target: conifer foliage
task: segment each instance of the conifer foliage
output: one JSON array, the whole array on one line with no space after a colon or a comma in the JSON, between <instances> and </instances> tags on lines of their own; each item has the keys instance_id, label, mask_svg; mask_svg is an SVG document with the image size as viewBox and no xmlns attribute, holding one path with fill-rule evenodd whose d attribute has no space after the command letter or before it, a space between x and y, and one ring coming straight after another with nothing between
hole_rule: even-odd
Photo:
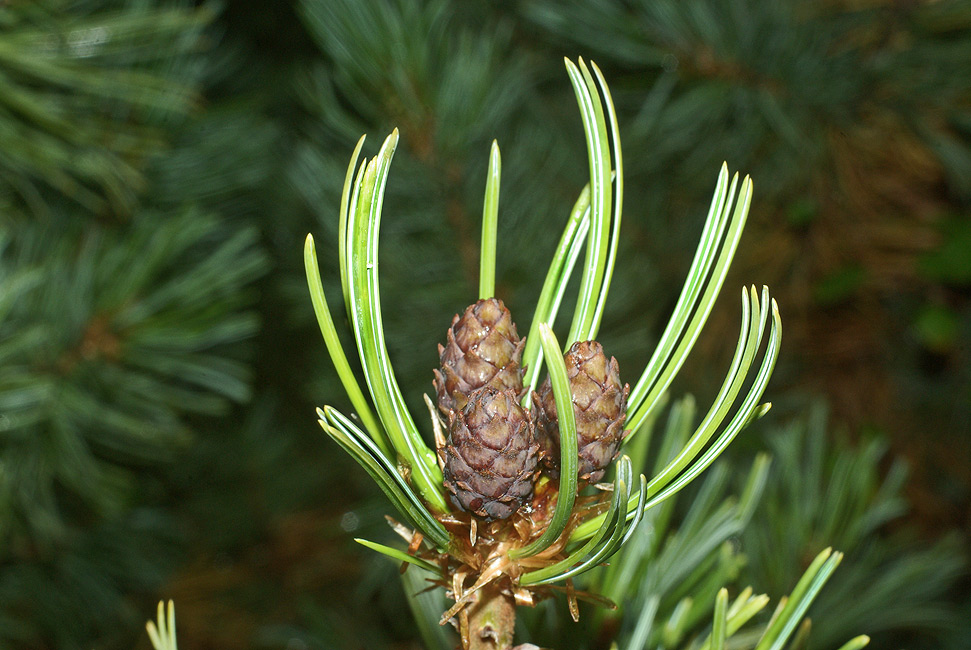
<instances>
[{"instance_id":1,"label":"conifer foliage","mask_svg":"<svg viewBox=\"0 0 971 650\"><path fill-rule=\"evenodd\" d=\"M0 117L3 121L4 155L0 165L0 202L23 201L35 212L43 211L53 192L93 212L129 213L136 205L139 191L145 189L144 166L166 142L166 131L198 103L197 83L204 71L198 58L202 46L202 31L214 16L209 8L191 9L185 6L98 2L73 3L65 0L47 0L37 3L10 3L0 8L3 31L0 50Z\"/></svg>"},{"instance_id":2,"label":"conifer foliage","mask_svg":"<svg viewBox=\"0 0 971 650\"><path fill-rule=\"evenodd\" d=\"M200 418L223 416L252 395L252 340L259 327L253 284L268 268L258 229L223 212L218 202L191 196L188 180L166 155L184 153L181 137L196 122L205 78L212 76L206 31L215 15L211 8L172 4L105 2L71 3L51 0L38 3L7 3L0 7L0 276L0 570L0 646L25 648L110 646L131 641L139 607L132 598L158 589L180 551L174 512L159 507L165 469L192 447Z\"/></svg>"}]
</instances>

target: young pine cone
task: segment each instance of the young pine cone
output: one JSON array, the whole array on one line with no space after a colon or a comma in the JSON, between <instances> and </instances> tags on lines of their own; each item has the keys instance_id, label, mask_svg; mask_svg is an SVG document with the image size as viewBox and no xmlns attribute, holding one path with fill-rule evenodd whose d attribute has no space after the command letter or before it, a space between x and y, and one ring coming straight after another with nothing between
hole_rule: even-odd
<instances>
[{"instance_id":1,"label":"young pine cone","mask_svg":"<svg viewBox=\"0 0 971 650\"><path fill-rule=\"evenodd\" d=\"M462 317L455 316L447 334L446 346L439 345L441 371L435 371L435 385L440 410L447 416L450 410L462 411L472 391L484 386L490 386L502 390L514 390L518 395L522 390L523 371L520 365L524 343L519 337L509 311L499 299L491 298L478 301L466 309Z\"/></svg>"},{"instance_id":2,"label":"young pine cone","mask_svg":"<svg viewBox=\"0 0 971 650\"><path fill-rule=\"evenodd\" d=\"M516 392L509 390L502 391L489 387L483 387L473 392L462 411L450 411L448 440L439 452L444 464L444 485L450 493L451 501L462 510L471 512L487 521L508 518L531 497L538 458L538 443L534 441L533 427L528 415L519 405Z\"/></svg>"},{"instance_id":3,"label":"young pine cone","mask_svg":"<svg viewBox=\"0 0 971 650\"><path fill-rule=\"evenodd\" d=\"M616 457L623 438L629 387L620 383L618 363L612 356L608 362L601 345L595 341L576 342L564 356L575 413L578 438L578 476L593 483L601 479L608 464ZM538 392L533 394L537 438L541 446L541 455L552 476L558 476L560 456L560 434L554 397L548 377Z\"/></svg>"}]
</instances>

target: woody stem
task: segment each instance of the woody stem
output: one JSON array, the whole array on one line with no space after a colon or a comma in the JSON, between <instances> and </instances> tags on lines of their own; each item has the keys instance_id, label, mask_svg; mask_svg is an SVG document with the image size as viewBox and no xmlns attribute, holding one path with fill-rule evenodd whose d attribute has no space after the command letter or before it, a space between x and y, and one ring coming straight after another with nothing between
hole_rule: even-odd
<instances>
[{"instance_id":1,"label":"woody stem","mask_svg":"<svg viewBox=\"0 0 971 650\"><path fill-rule=\"evenodd\" d=\"M477 600L469 612L469 650L508 650L512 647L515 624L515 602L512 596L503 594L499 585L495 581L483 587L479 592Z\"/></svg>"}]
</instances>

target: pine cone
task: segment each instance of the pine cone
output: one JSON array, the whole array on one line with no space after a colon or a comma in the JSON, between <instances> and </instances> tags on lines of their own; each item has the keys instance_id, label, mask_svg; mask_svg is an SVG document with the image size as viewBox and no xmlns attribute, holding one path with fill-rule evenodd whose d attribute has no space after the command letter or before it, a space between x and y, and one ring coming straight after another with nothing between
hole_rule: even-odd
<instances>
[{"instance_id":1,"label":"pine cone","mask_svg":"<svg viewBox=\"0 0 971 650\"><path fill-rule=\"evenodd\" d=\"M522 393L523 385L523 371L520 365L524 343L519 337L509 312L499 299L489 298L477 302L466 309L462 317L455 315L447 334L447 344L439 347L441 370L435 372L435 385L440 410L447 416L450 410L462 410L473 390L486 386Z\"/></svg>"},{"instance_id":2,"label":"pine cone","mask_svg":"<svg viewBox=\"0 0 971 650\"><path fill-rule=\"evenodd\" d=\"M535 442L532 424L527 414L518 403L517 394L512 390L500 391L488 386L473 392L462 411L450 411L448 440L439 453L444 463L444 484L451 494L451 501L460 509L471 512L487 521L507 518L517 510L531 497L538 458L539 445Z\"/></svg>"},{"instance_id":3,"label":"pine cone","mask_svg":"<svg viewBox=\"0 0 971 650\"><path fill-rule=\"evenodd\" d=\"M617 360L611 356L609 364L601 346L597 341L576 342L564 356L576 419L578 439L578 476L593 483L602 479L606 466L617 456L624 434L624 426L629 385L621 385ZM553 477L558 476L560 456L560 435L555 401L548 377L538 392L533 394L536 435L541 447L541 458Z\"/></svg>"}]
</instances>

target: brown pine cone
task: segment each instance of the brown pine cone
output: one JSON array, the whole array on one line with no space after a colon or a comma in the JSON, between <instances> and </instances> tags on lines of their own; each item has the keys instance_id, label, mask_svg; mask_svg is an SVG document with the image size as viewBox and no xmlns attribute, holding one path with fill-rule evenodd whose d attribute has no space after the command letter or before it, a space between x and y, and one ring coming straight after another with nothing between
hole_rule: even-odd
<instances>
[{"instance_id":1,"label":"brown pine cone","mask_svg":"<svg viewBox=\"0 0 971 650\"><path fill-rule=\"evenodd\" d=\"M460 509L471 512L487 521L508 518L531 497L538 459L538 444L534 440L533 426L525 410L519 405L516 392L510 390L502 391L489 387L483 387L473 392L464 408L450 412L448 441L439 452L444 464L444 484L450 493L450 500Z\"/></svg>"},{"instance_id":2,"label":"brown pine cone","mask_svg":"<svg viewBox=\"0 0 971 650\"><path fill-rule=\"evenodd\" d=\"M601 345L595 341L576 342L564 356L575 413L578 438L578 477L593 483L601 479L607 466L616 457L625 433L624 428L629 387L620 383L618 362L612 356L608 362ZM533 394L533 413L543 462L553 477L558 476L560 457L560 435L555 401L548 377L537 393Z\"/></svg>"},{"instance_id":3,"label":"brown pine cone","mask_svg":"<svg viewBox=\"0 0 971 650\"><path fill-rule=\"evenodd\" d=\"M445 346L439 345L441 371L436 370L434 384L437 392L439 409L447 416L450 410L462 411L472 391L484 386L521 393L523 386L523 370L520 366L524 341L518 335L510 314L501 301L494 297L478 301L466 309L462 317L455 316L447 333L447 342Z\"/></svg>"}]
</instances>

